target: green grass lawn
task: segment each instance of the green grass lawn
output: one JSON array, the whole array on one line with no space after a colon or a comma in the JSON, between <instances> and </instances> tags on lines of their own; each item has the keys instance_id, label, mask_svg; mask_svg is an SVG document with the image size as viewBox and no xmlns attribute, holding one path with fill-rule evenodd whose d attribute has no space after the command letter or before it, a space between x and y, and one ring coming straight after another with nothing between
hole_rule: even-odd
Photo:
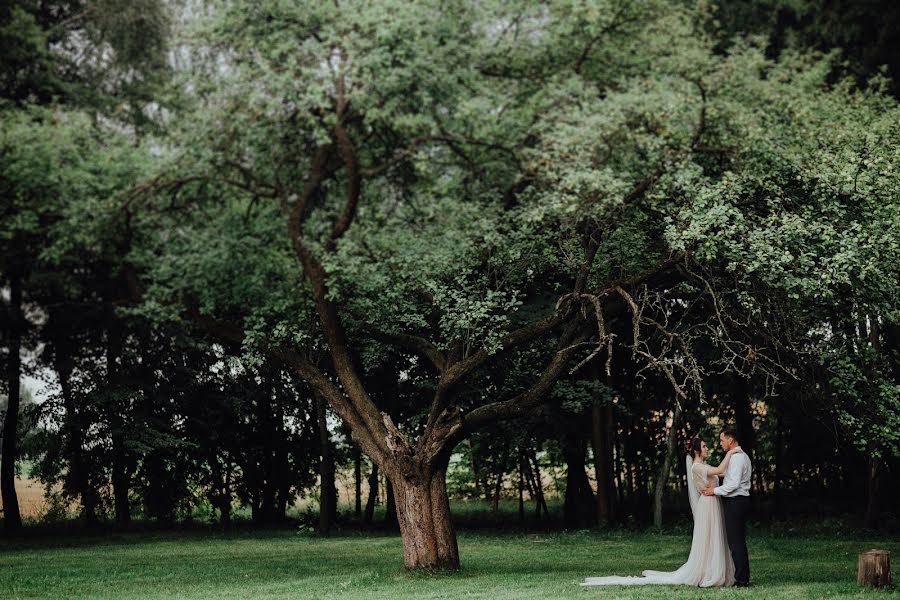
<instances>
[{"instance_id":1,"label":"green grass lawn","mask_svg":"<svg viewBox=\"0 0 900 600\"><path fill-rule=\"evenodd\" d=\"M639 588L583 588L577 585L585 575L638 574L642 568L675 569L686 559L690 534L617 531L605 533L460 533L461 573L437 576L403 572L399 537L374 534L347 534L329 539L289 531L217 533L205 532L130 533L17 541L0 539L0 598L364 598L398 600L404 598L481 598L493 600L537 598L817 598L863 595L870 597L900 596L899 590L860 590L855 582L857 552L873 547L887 548L900 561L900 540L896 538L783 531L750 531L750 547L753 588L746 590L658 586Z\"/></svg>"}]
</instances>

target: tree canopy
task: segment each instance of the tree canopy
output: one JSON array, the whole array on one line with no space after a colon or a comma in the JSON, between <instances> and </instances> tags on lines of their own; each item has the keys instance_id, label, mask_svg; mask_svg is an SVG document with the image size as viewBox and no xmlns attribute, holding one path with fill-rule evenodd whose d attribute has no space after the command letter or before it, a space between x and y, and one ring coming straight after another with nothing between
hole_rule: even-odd
<instances>
[{"instance_id":1,"label":"tree canopy","mask_svg":"<svg viewBox=\"0 0 900 600\"><path fill-rule=\"evenodd\" d=\"M197 328L267 378L270 400L294 376L348 425L351 437L392 483L407 567L455 568L460 563L447 499L446 472L459 441L513 418L555 415L566 457L585 456L572 437L573 415L628 390L636 408L643 393L664 399L640 406L680 419L719 396L740 396L749 416L749 393L768 400L789 389L817 395L847 441L877 462L897 458L900 243L899 106L884 75L846 76L837 53L789 45L775 55L764 37L727 37L711 4L674 1L438 2L433 0L332 3L235 0L213 3L194 22L180 51L185 66L160 98L176 98L157 131L129 146L113 134L96 135L79 114L21 107L4 115L3 185L13 204L3 225L41 235L42 260L64 265L77 251L121 263L131 317L158 328ZM208 350L179 354L207 365L219 356ZM236 390L248 382L225 378L213 385ZM49 236L40 225L43 213L53 214ZM30 134L47 143L20 144ZM290 375L270 375L273 363ZM523 450L519 465L535 465ZM670 463L675 434L666 440Z\"/></svg>"}]
</instances>

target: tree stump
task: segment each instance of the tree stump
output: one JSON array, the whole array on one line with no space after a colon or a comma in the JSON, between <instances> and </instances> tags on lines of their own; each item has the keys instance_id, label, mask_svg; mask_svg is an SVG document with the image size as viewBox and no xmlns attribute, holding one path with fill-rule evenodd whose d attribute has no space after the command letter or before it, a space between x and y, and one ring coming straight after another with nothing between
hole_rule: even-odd
<instances>
[{"instance_id":1,"label":"tree stump","mask_svg":"<svg viewBox=\"0 0 900 600\"><path fill-rule=\"evenodd\" d=\"M858 585L863 586L883 587L891 585L890 553L885 550L873 549L860 553L858 563Z\"/></svg>"}]
</instances>

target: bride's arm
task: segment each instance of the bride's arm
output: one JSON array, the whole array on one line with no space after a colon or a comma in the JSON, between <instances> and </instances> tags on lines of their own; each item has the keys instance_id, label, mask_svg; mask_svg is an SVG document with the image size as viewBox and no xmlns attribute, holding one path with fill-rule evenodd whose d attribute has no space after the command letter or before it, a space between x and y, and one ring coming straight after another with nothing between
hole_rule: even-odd
<instances>
[{"instance_id":1,"label":"bride's arm","mask_svg":"<svg viewBox=\"0 0 900 600\"><path fill-rule=\"evenodd\" d=\"M723 475L727 469L729 463L732 455L738 450L734 449L727 452L725 456L720 464L716 467L710 466L707 472L708 476L717 475Z\"/></svg>"}]
</instances>

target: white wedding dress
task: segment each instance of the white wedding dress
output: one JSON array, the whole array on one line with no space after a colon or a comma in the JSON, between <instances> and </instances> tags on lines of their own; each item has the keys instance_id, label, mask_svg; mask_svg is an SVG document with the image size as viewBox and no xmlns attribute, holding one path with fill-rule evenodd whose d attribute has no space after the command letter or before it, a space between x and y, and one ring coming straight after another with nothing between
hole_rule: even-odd
<instances>
[{"instance_id":1,"label":"white wedding dress","mask_svg":"<svg viewBox=\"0 0 900 600\"><path fill-rule=\"evenodd\" d=\"M704 496L699 492L708 485L718 486L718 476L708 476L709 464L695 463L688 456L687 467L691 475L688 484L688 490L694 521L691 549L687 562L675 571L667 572L644 569L641 576L617 576L587 577L581 586L613 585L687 585L703 587L716 587L729 586L734 583L734 564L727 543L722 505L719 496Z\"/></svg>"}]
</instances>

